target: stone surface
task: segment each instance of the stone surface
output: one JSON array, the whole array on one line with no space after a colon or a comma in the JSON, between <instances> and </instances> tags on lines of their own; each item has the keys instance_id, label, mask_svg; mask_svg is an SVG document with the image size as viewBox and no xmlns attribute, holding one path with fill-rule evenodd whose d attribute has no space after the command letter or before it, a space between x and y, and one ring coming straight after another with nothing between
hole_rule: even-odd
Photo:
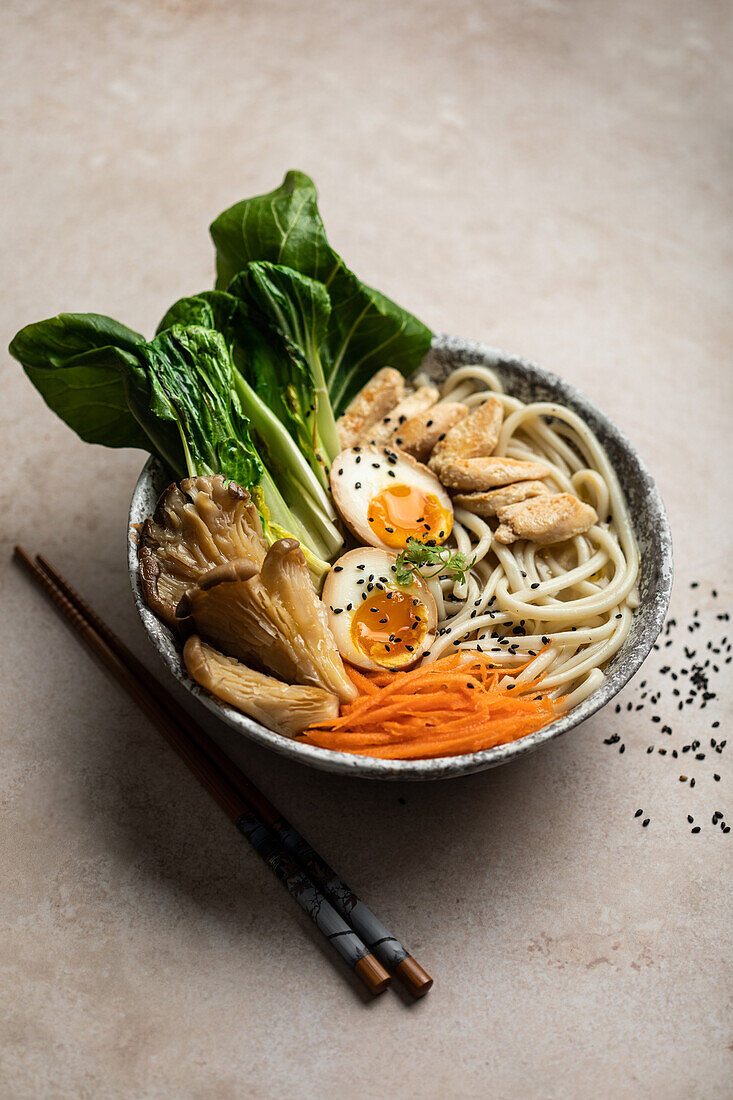
<instances>
[{"instance_id":1,"label":"stone surface","mask_svg":"<svg viewBox=\"0 0 733 1100\"><path fill-rule=\"evenodd\" d=\"M536 1097L705 1097L727 1093L731 1077L729 1016L731 836L709 822L715 808L733 815L725 754L683 766L698 785L678 782L679 763L644 750L662 741L646 710L598 713L577 731L513 765L458 780L422 785L369 783L311 771L224 733L221 741L408 944L437 981L429 997L413 1006L391 991L370 1004L185 769L8 560L14 540L46 552L157 672L130 597L125 558L125 518L141 455L88 448L51 416L14 362L4 356L0 435L4 461L1 683L0 1087L15 1097ZM728 484L730 433L730 9L711 3L432 2L294 4L16 0L2 6L4 157L5 340L24 322L66 309L99 310L148 333L167 303L212 281L208 220L236 198L275 186L289 166L315 176L331 238L355 270L433 325L527 355L586 391L637 444L665 497L675 538L677 581L671 609L683 627L697 608L707 623L689 645L721 638L715 614L731 608ZM680 715L669 745L710 738L712 720L730 721L729 696L718 681L718 699ZM637 678L670 691L655 653ZM619 732L626 753L602 741ZM703 828L691 836L688 812Z\"/></svg>"}]
</instances>

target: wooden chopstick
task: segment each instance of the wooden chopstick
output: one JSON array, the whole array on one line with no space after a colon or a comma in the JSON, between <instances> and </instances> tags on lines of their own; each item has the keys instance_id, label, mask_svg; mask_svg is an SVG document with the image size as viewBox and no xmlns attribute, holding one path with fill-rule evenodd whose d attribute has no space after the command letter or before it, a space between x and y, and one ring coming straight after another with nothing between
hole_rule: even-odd
<instances>
[{"instance_id":1,"label":"wooden chopstick","mask_svg":"<svg viewBox=\"0 0 733 1100\"><path fill-rule=\"evenodd\" d=\"M276 836L259 818L243 794L236 790L197 743L176 723L157 697L132 671L95 628L78 606L74 606L54 580L21 547L15 546L14 555L85 642L156 726L165 738L213 797L332 945L373 994L381 993L390 983L390 975L282 845Z\"/></svg>"},{"instance_id":2,"label":"wooden chopstick","mask_svg":"<svg viewBox=\"0 0 733 1100\"><path fill-rule=\"evenodd\" d=\"M433 980L401 943L312 847L307 841L238 767L201 728L167 690L163 688L144 666L43 555L37 555L36 560L41 568L100 635L111 649L158 699L171 716L211 759L226 778L247 800L260 820L278 836L283 846L301 865L339 913L383 964L394 971L414 997L423 997L432 986Z\"/></svg>"}]
</instances>

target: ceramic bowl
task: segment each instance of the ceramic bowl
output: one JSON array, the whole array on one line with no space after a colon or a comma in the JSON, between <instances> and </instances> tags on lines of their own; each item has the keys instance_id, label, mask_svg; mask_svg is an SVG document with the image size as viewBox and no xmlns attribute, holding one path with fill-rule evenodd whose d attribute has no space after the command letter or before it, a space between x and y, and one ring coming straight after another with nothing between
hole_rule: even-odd
<instances>
[{"instance_id":1,"label":"ceramic bowl","mask_svg":"<svg viewBox=\"0 0 733 1100\"><path fill-rule=\"evenodd\" d=\"M547 400L564 404L583 417L601 442L614 465L629 506L641 555L640 602L628 639L606 668L606 681L587 699L546 727L518 741L471 754L424 760L385 760L362 757L305 745L276 733L234 709L215 700L190 679L183 664L180 644L173 634L146 606L141 591L135 541L129 540L129 568L135 602L149 638L173 676L223 722L254 741L306 765L343 774L376 779L423 780L453 777L493 767L517 758L574 729L611 700L627 684L647 656L662 627L669 602L673 572L672 543L668 520L658 489L634 447L618 428L585 396L570 383L525 360L464 338L437 335L423 368L435 381L443 381L454 369L472 362L489 366L501 376L507 391L525 401ZM161 464L151 458L142 470L132 497L129 524L139 524L154 511L158 496L170 481Z\"/></svg>"}]
</instances>

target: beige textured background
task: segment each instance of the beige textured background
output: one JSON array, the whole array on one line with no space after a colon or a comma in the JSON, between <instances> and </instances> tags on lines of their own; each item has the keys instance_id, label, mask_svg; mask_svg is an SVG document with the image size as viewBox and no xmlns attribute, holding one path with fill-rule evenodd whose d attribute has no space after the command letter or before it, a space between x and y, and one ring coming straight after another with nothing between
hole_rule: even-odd
<instances>
[{"instance_id":1,"label":"beige textured background","mask_svg":"<svg viewBox=\"0 0 733 1100\"><path fill-rule=\"evenodd\" d=\"M130 598L125 568L125 516L141 455L88 448L50 415L15 363L2 353L2 555L0 1093L10 1097L548 1097L730 1097L730 840L708 824L712 807L733 814L730 768L716 787L706 763L694 792L677 782L676 767L643 752L651 736L646 713L600 714L575 733L514 766L433 787L367 784L311 772L244 744L223 741L434 973L436 989L416 1006L391 992L369 1005L222 815L8 560L14 540L46 551L152 665ZM211 283L210 218L237 198L275 187L289 166L314 175L331 239L358 273L434 325L518 351L569 377L594 398L634 439L658 480L676 532L678 618L691 612L690 580L701 579L699 606L714 581L730 608L730 350L731 6L722 0L427 2L124 2L120 0L4 0L2 18L4 345L20 324L66 309L101 311L149 333L168 302ZM686 713L684 736L708 736L711 711ZM601 743L615 730L628 744L624 757ZM699 836L689 835L688 811L708 823ZM653 817L645 831L632 816L638 805Z\"/></svg>"}]
</instances>

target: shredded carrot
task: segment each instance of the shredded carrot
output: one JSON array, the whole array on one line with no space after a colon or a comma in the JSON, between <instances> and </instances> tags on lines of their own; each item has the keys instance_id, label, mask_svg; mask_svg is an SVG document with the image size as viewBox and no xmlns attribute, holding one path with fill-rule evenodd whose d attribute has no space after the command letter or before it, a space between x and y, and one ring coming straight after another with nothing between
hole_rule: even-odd
<instances>
[{"instance_id":1,"label":"shredded carrot","mask_svg":"<svg viewBox=\"0 0 733 1100\"><path fill-rule=\"evenodd\" d=\"M517 681L517 677L530 663L509 670L493 665L488 656L477 651L463 651L409 671L364 672L347 665L347 673L360 693L356 700L341 707L339 717L329 723L311 726L300 735L305 743L324 748L387 759L413 759L455 755L477 751L519 739L551 722L558 712L563 701L550 699L541 689L541 680Z\"/></svg>"}]
</instances>

